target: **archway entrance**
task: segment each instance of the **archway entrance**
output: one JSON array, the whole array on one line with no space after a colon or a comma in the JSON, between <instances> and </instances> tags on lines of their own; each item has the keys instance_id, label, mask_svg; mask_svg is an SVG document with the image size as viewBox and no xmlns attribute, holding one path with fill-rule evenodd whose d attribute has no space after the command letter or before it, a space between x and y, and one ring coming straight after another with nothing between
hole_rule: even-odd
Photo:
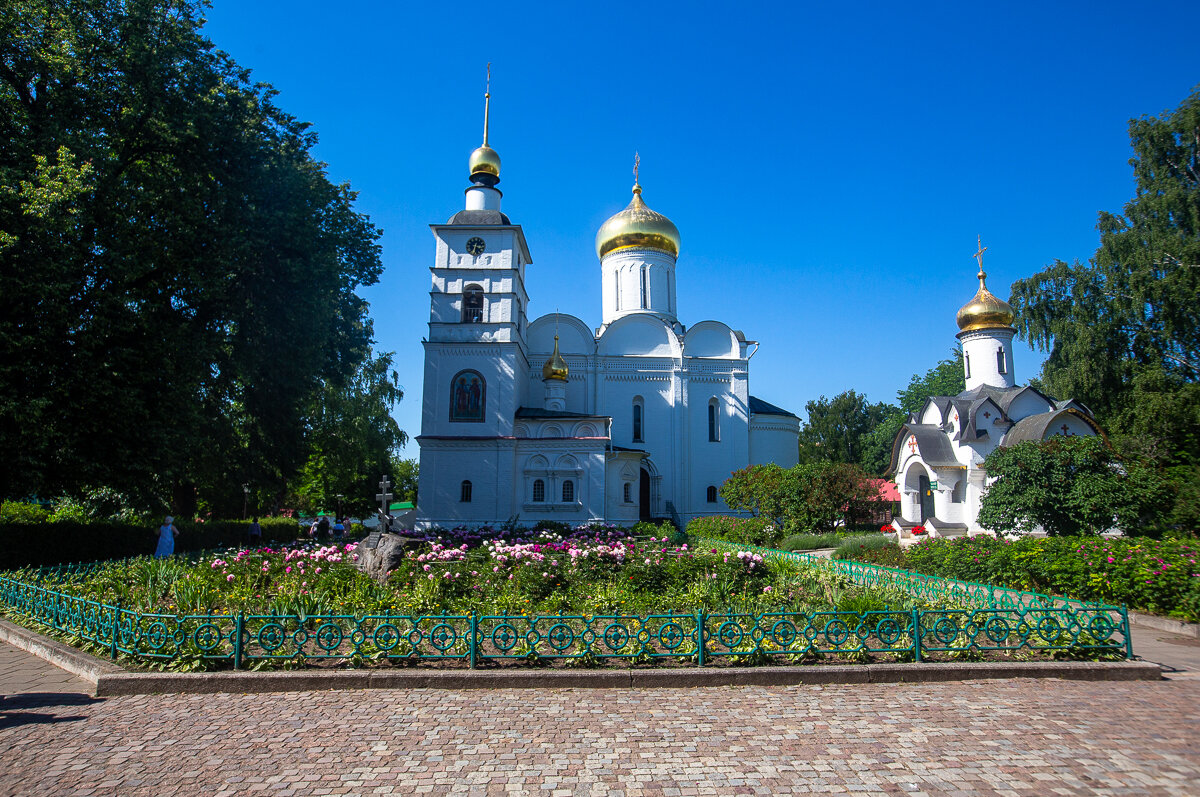
<instances>
[{"instance_id":1,"label":"archway entrance","mask_svg":"<svg viewBox=\"0 0 1200 797\"><path fill-rule=\"evenodd\" d=\"M649 472L644 468L640 469L639 490L639 518L643 521L649 521L651 518L651 478Z\"/></svg>"},{"instance_id":2,"label":"archway entrance","mask_svg":"<svg viewBox=\"0 0 1200 797\"><path fill-rule=\"evenodd\" d=\"M934 500L932 493L931 484L927 474L922 472L919 477L919 497L920 519L922 524L931 518L935 517Z\"/></svg>"}]
</instances>

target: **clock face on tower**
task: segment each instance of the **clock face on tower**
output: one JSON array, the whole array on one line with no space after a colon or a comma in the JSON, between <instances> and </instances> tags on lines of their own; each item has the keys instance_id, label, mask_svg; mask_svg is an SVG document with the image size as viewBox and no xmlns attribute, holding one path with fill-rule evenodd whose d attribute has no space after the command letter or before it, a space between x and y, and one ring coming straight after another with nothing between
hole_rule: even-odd
<instances>
[{"instance_id":1,"label":"clock face on tower","mask_svg":"<svg viewBox=\"0 0 1200 797\"><path fill-rule=\"evenodd\" d=\"M473 237L466 242L466 249L469 254L473 256L478 256L484 252L486 247L485 241L479 237Z\"/></svg>"}]
</instances>

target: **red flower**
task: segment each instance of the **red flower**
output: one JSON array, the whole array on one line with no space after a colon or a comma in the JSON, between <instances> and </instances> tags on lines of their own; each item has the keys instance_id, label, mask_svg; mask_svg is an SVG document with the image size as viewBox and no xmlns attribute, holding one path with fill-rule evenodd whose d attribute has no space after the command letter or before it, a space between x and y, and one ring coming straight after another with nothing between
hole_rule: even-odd
<instances>
[{"instance_id":1,"label":"red flower","mask_svg":"<svg viewBox=\"0 0 1200 797\"><path fill-rule=\"evenodd\" d=\"M912 528L912 535L922 535L926 533L926 529L922 526Z\"/></svg>"}]
</instances>

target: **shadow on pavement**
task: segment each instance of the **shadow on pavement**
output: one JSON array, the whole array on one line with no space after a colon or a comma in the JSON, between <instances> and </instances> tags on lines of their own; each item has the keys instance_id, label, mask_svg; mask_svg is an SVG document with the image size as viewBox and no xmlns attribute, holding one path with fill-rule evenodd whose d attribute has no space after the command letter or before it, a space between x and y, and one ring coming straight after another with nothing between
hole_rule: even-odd
<instances>
[{"instance_id":1,"label":"shadow on pavement","mask_svg":"<svg viewBox=\"0 0 1200 797\"><path fill-rule=\"evenodd\" d=\"M60 706L88 706L101 702L102 698L97 698L81 693L24 693L24 694L0 696L0 730L32 724L53 724L87 719L84 715L62 715L34 712L30 709L49 708Z\"/></svg>"}]
</instances>

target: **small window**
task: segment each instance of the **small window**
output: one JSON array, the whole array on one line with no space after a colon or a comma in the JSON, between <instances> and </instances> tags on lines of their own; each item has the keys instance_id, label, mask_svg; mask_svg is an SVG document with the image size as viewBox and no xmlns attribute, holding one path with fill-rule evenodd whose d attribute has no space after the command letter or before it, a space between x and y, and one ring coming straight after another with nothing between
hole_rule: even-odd
<instances>
[{"instance_id":1,"label":"small window","mask_svg":"<svg viewBox=\"0 0 1200 797\"><path fill-rule=\"evenodd\" d=\"M965 377L969 379L971 377L970 358L968 353L964 353L964 357Z\"/></svg>"},{"instance_id":2,"label":"small window","mask_svg":"<svg viewBox=\"0 0 1200 797\"><path fill-rule=\"evenodd\" d=\"M468 479L461 482L460 495L460 502L467 503L472 502L472 484Z\"/></svg>"},{"instance_id":3,"label":"small window","mask_svg":"<svg viewBox=\"0 0 1200 797\"><path fill-rule=\"evenodd\" d=\"M633 415L633 431L632 438L633 442L643 442L643 407L640 399L636 399L632 409Z\"/></svg>"},{"instance_id":4,"label":"small window","mask_svg":"<svg viewBox=\"0 0 1200 797\"><path fill-rule=\"evenodd\" d=\"M648 308L648 296L647 275L647 271L644 267L641 271L641 305L643 309Z\"/></svg>"},{"instance_id":5,"label":"small window","mask_svg":"<svg viewBox=\"0 0 1200 797\"><path fill-rule=\"evenodd\" d=\"M711 504L717 503L718 493L718 488L715 486L708 486L707 491L707 502Z\"/></svg>"},{"instance_id":6,"label":"small window","mask_svg":"<svg viewBox=\"0 0 1200 797\"><path fill-rule=\"evenodd\" d=\"M536 479L533 484L533 489L532 500L535 502L545 502L545 482L541 479Z\"/></svg>"},{"instance_id":7,"label":"small window","mask_svg":"<svg viewBox=\"0 0 1200 797\"><path fill-rule=\"evenodd\" d=\"M463 291L462 308L462 323L482 323L483 319L484 295L483 289L478 284L472 284L465 287Z\"/></svg>"},{"instance_id":8,"label":"small window","mask_svg":"<svg viewBox=\"0 0 1200 797\"><path fill-rule=\"evenodd\" d=\"M713 399L709 402L708 409L708 438L710 442L718 442L720 438L719 435L719 413L717 399Z\"/></svg>"},{"instance_id":9,"label":"small window","mask_svg":"<svg viewBox=\"0 0 1200 797\"><path fill-rule=\"evenodd\" d=\"M997 365L999 374L1007 374L1007 366L1005 352L1003 347L1000 347L997 351Z\"/></svg>"},{"instance_id":10,"label":"small window","mask_svg":"<svg viewBox=\"0 0 1200 797\"><path fill-rule=\"evenodd\" d=\"M627 504L632 502L631 495L631 483L627 482L623 484L623 501Z\"/></svg>"},{"instance_id":11,"label":"small window","mask_svg":"<svg viewBox=\"0 0 1200 797\"><path fill-rule=\"evenodd\" d=\"M574 485L572 480L565 480L562 485L562 501L567 503L575 501L574 490Z\"/></svg>"}]
</instances>

